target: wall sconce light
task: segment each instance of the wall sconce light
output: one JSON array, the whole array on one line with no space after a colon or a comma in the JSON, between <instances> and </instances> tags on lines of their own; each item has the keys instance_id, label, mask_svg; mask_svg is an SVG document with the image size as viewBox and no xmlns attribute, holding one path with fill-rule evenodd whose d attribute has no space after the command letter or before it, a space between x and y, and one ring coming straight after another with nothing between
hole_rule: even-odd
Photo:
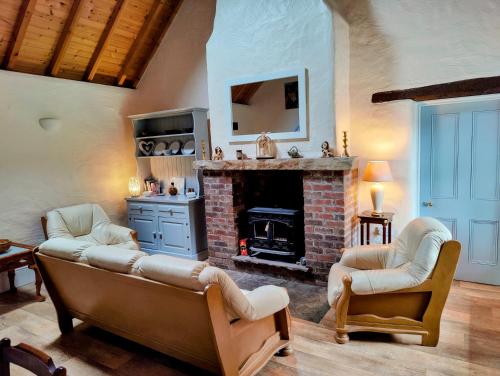
<instances>
[{"instance_id":1,"label":"wall sconce light","mask_svg":"<svg viewBox=\"0 0 500 376\"><path fill-rule=\"evenodd\" d=\"M39 125L45 130L50 132L55 131L59 129L61 125L61 123L60 119L54 118L40 118L39 121Z\"/></svg>"},{"instance_id":2,"label":"wall sconce light","mask_svg":"<svg viewBox=\"0 0 500 376\"><path fill-rule=\"evenodd\" d=\"M136 177L130 177L128 186L130 195L132 197L136 197L140 196L141 192L141 187L140 180Z\"/></svg>"}]
</instances>

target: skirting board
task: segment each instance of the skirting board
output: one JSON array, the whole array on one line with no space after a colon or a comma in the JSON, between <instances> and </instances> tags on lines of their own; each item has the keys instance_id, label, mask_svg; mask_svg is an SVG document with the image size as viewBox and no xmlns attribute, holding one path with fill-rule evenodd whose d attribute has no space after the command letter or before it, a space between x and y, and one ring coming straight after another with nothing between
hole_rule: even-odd
<instances>
[{"instance_id":1,"label":"skirting board","mask_svg":"<svg viewBox=\"0 0 500 376\"><path fill-rule=\"evenodd\" d=\"M16 288L22 286L35 282L35 276L34 272L27 267L22 268L16 269L15 284ZM9 283L8 279L7 272L5 272L0 274L0 294L9 290Z\"/></svg>"}]
</instances>

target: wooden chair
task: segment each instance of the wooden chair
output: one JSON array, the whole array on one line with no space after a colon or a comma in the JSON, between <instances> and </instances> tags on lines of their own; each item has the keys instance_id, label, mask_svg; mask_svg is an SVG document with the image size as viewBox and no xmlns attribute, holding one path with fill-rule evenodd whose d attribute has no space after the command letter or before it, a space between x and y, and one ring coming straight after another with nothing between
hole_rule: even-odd
<instances>
[{"instance_id":1,"label":"wooden chair","mask_svg":"<svg viewBox=\"0 0 500 376\"><path fill-rule=\"evenodd\" d=\"M56 367L50 357L43 352L26 344L22 343L12 347L11 344L10 339L5 338L0 341L0 376L10 376L10 364L15 364L29 371L38 376L66 376L66 369L63 367Z\"/></svg>"},{"instance_id":2,"label":"wooden chair","mask_svg":"<svg viewBox=\"0 0 500 376\"><path fill-rule=\"evenodd\" d=\"M430 277L418 286L386 293L367 295L357 295L351 291L352 275L346 275L342 278L343 290L335 305L336 315L336 341L341 344L349 341L348 333L362 331L415 334L422 336L422 346L436 346L439 340L441 316L452 282L459 256L461 247L459 242L451 240L446 242L442 245L436 265Z\"/></svg>"}]
</instances>

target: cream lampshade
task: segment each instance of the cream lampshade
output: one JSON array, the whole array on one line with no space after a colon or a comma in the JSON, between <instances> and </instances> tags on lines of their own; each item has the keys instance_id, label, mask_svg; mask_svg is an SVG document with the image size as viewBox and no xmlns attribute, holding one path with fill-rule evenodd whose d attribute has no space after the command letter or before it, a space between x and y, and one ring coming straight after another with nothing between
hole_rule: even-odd
<instances>
[{"instance_id":1,"label":"cream lampshade","mask_svg":"<svg viewBox=\"0 0 500 376\"><path fill-rule=\"evenodd\" d=\"M363 181L373 182L371 189L371 195L373 207L372 215L376 216L380 216L383 212L384 187L380 183L384 182L388 182L393 180L390 167L387 161L368 161L363 177Z\"/></svg>"}]
</instances>

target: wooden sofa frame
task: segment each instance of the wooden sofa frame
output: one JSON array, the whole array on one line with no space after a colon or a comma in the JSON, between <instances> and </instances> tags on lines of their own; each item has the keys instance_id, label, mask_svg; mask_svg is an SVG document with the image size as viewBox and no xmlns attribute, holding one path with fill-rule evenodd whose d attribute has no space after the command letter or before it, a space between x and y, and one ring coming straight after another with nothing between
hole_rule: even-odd
<instances>
[{"instance_id":1,"label":"wooden sofa frame","mask_svg":"<svg viewBox=\"0 0 500 376\"><path fill-rule=\"evenodd\" d=\"M441 315L450 290L460 253L461 246L459 242L451 240L443 244L434 270L430 278L420 285L415 287L387 293L368 295L357 295L351 291L352 279L350 275L343 276L343 290L336 304L336 341L341 344L347 343L349 339L348 333L363 331L381 332L394 334L399 333L422 335L422 346L436 346L439 340Z\"/></svg>"},{"instance_id":2,"label":"wooden sofa frame","mask_svg":"<svg viewBox=\"0 0 500 376\"><path fill-rule=\"evenodd\" d=\"M209 371L226 376L248 376L256 374L274 354L289 355L292 351L290 344L290 329L291 321L288 308L256 321L238 320L230 322L226 313L224 299L219 284L208 285L203 292L181 288L126 274L117 273L44 255L35 248L34 257L46 287L55 307L60 331L64 334L73 330L72 318L76 318L103 329Z\"/></svg>"}]
</instances>

